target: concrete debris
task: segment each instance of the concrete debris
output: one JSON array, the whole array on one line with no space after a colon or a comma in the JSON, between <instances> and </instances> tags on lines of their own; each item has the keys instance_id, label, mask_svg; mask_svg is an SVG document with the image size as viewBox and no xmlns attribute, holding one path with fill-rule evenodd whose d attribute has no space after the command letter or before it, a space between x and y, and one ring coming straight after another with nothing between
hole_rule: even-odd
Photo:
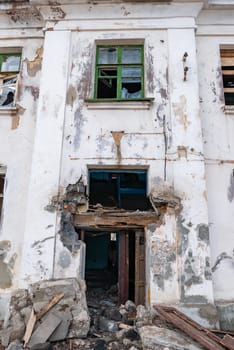
<instances>
[{"instance_id":1,"label":"concrete debris","mask_svg":"<svg viewBox=\"0 0 234 350\"><path fill-rule=\"evenodd\" d=\"M10 313L8 318L5 322L1 336L1 341L4 346L16 340L22 340L31 314L32 308L36 313L36 317L37 321L33 330L32 337L30 333L29 349L37 344L43 344L47 341L58 341L72 337L81 338L86 337L89 330L90 322L86 301L85 292L85 285L83 281L72 278L69 279L65 279L45 281L38 282L30 286L29 290L18 290L12 295L10 303Z\"/></svg>"}]
</instances>

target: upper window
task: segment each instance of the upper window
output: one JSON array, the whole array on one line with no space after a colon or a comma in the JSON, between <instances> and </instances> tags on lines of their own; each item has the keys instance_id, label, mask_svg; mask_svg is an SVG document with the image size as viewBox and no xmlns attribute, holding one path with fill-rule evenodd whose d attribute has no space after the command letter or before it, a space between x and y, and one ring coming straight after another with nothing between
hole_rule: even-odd
<instances>
[{"instance_id":1,"label":"upper window","mask_svg":"<svg viewBox=\"0 0 234 350\"><path fill-rule=\"evenodd\" d=\"M20 53L0 53L0 107L11 107L14 105L15 99L16 86L18 77L18 74L20 67L21 56Z\"/></svg>"},{"instance_id":2,"label":"upper window","mask_svg":"<svg viewBox=\"0 0 234 350\"><path fill-rule=\"evenodd\" d=\"M223 83L224 91L225 105L234 105L234 48L233 50L227 49L222 49L221 52L221 59L222 69Z\"/></svg>"},{"instance_id":3,"label":"upper window","mask_svg":"<svg viewBox=\"0 0 234 350\"><path fill-rule=\"evenodd\" d=\"M139 99L144 98L144 68L143 63L144 61L143 46L139 45L135 46L97 46L96 65L95 92L95 99L110 99L114 100Z\"/></svg>"}]
</instances>

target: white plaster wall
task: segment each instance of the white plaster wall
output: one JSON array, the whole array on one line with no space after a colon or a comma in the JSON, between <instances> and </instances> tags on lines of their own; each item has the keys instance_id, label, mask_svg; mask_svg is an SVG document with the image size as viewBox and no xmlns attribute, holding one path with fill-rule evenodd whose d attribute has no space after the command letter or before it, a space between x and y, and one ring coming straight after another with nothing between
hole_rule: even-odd
<instances>
[{"instance_id":1,"label":"white plaster wall","mask_svg":"<svg viewBox=\"0 0 234 350\"><path fill-rule=\"evenodd\" d=\"M19 109L18 115L14 117L9 114L0 114L0 164L6 167L6 178L3 207L2 219L0 233L0 241L9 240L11 246L6 258L5 262L9 262L14 257L14 266L12 272L12 286L16 288L18 279L19 267L21 256L21 248L24 237L25 219L25 213L27 201L28 185L30 174L30 166L34 139L35 113L37 102L37 92L33 97L32 90L33 88L35 93L39 87L40 70L33 76L29 75L27 69L27 60L31 62L35 58L37 49L41 47L43 43L41 39L27 40L13 40L0 40L0 48L13 47L17 47L22 48L22 53L21 72L19 80L19 84L17 104Z\"/></svg>"},{"instance_id":2,"label":"white plaster wall","mask_svg":"<svg viewBox=\"0 0 234 350\"><path fill-rule=\"evenodd\" d=\"M214 291L215 299L218 301L233 300L234 276L234 263L233 259L234 239L234 206L232 192L233 194L234 142L233 138L234 130L234 115L225 114L224 109L224 101L220 57L220 44L234 44L234 27L233 30L233 35L225 36L218 36L210 35L211 27L207 24L206 35L198 36L197 40L200 88L201 110L202 123L204 146L204 151L206 162L206 171L207 193L209 216L211 248L211 257L213 273ZM209 24L209 16L206 12L206 16L202 17L201 21ZM229 15L227 10L226 15L226 24L228 24ZM221 18L225 18L223 12ZM218 20L217 12L215 17Z\"/></svg>"},{"instance_id":3,"label":"white plaster wall","mask_svg":"<svg viewBox=\"0 0 234 350\"><path fill-rule=\"evenodd\" d=\"M54 257L55 233L57 229L57 213L55 209L50 210L48 207L53 196L58 195L58 191L59 181L64 119L65 115L64 110L66 94L67 80L67 71L70 43L70 33L65 31L58 32L47 32L45 38L42 71L35 138L33 157L31 167L31 172L28 201L26 212L26 219L23 249L23 255L20 278L20 285L25 286L30 282L34 282L41 279L51 279L53 274Z\"/></svg>"}]
</instances>

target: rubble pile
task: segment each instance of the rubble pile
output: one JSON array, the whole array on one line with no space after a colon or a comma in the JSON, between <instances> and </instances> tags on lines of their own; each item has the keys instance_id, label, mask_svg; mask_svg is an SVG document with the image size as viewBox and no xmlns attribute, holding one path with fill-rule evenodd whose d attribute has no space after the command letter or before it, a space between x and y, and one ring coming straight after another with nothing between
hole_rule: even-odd
<instances>
[{"instance_id":1,"label":"rubble pile","mask_svg":"<svg viewBox=\"0 0 234 350\"><path fill-rule=\"evenodd\" d=\"M88 312L85 293L86 289L84 281L71 278L72 279L63 279L38 282L30 286L28 290L24 289L18 290L12 295L9 307L9 314L4 323L1 333L1 344L6 347L13 342L23 342L25 347L32 348L38 344L42 344L48 342L54 342L72 338L82 338L86 337L90 326L90 318ZM19 346L11 350L18 350Z\"/></svg>"}]
</instances>

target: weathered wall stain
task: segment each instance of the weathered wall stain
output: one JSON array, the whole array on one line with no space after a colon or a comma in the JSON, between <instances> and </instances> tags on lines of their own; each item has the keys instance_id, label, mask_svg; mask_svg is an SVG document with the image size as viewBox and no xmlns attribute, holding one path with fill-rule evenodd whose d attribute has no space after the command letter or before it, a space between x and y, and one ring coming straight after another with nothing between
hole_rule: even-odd
<instances>
[{"instance_id":1,"label":"weathered wall stain","mask_svg":"<svg viewBox=\"0 0 234 350\"><path fill-rule=\"evenodd\" d=\"M198 239L204 242L208 245L209 243L209 229L208 225L204 224L200 224L198 225L197 225L196 229L198 233Z\"/></svg>"},{"instance_id":2,"label":"weathered wall stain","mask_svg":"<svg viewBox=\"0 0 234 350\"><path fill-rule=\"evenodd\" d=\"M197 270L197 258L193 256L193 253L191 249L189 249L187 253L187 256L184 263L184 270L183 281L185 285L185 286L189 287L194 284L199 284L203 283L203 279L202 277Z\"/></svg>"},{"instance_id":3,"label":"weathered wall stain","mask_svg":"<svg viewBox=\"0 0 234 350\"><path fill-rule=\"evenodd\" d=\"M36 55L34 59L30 61L26 58L25 61L27 65L27 71L29 76L34 77L37 73L37 72L41 70L42 58L43 52L43 48L41 47L36 50Z\"/></svg>"},{"instance_id":4,"label":"weathered wall stain","mask_svg":"<svg viewBox=\"0 0 234 350\"><path fill-rule=\"evenodd\" d=\"M181 95L179 99L179 102L175 103L172 103L172 105L175 116L179 117L179 119L178 121L183 125L186 130L188 126L188 118L186 112L187 104L187 100L185 96L183 95Z\"/></svg>"},{"instance_id":5,"label":"weathered wall stain","mask_svg":"<svg viewBox=\"0 0 234 350\"><path fill-rule=\"evenodd\" d=\"M153 93L155 89L155 85L154 70L153 54L152 53L153 48L152 46L148 46L148 50L146 52L146 59L147 63L146 68L146 81L148 85L148 89L149 93Z\"/></svg>"},{"instance_id":6,"label":"weathered wall stain","mask_svg":"<svg viewBox=\"0 0 234 350\"><path fill-rule=\"evenodd\" d=\"M32 7L16 8L18 9L15 8L11 10L6 11L7 14L14 23L20 23L26 25L30 22L33 21L40 22L42 21L42 17L40 13L36 8L31 6Z\"/></svg>"},{"instance_id":7,"label":"weathered wall stain","mask_svg":"<svg viewBox=\"0 0 234 350\"><path fill-rule=\"evenodd\" d=\"M118 163L122 162L121 161L122 156L121 153L121 140L124 134L124 131L111 131L112 136L114 140L116 146L117 156Z\"/></svg>"},{"instance_id":8,"label":"weathered wall stain","mask_svg":"<svg viewBox=\"0 0 234 350\"><path fill-rule=\"evenodd\" d=\"M179 249L178 252L180 255L184 255L188 247L189 241L189 232L190 232L189 228L184 225L185 221L185 220L180 214L177 218L177 227L178 233L180 237L180 241L178 249Z\"/></svg>"},{"instance_id":9,"label":"weathered wall stain","mask_svg":"<svg viewBox=\"0 0 234 350\"><path fill-rule=\"evenodd\" d=\"M33 97L34 101L36 101L39 97L39 88L31 85L29 86L25 86L25 90L30 92Z\"/></svg>"},{"instance_id":10,"label":"weathered wall stain","mask_svg":"<svg viewBox=\"0 0 234 350\"><path fill-rule=\"evenodd\" d=\"M68 251L64 250L59 253L59 258L58 263L63 269L64 267L64 269L69 267L71 263L71 257Z\"/></svg>"},{"instance_id":11,"label":"weathered wall stain","mask_svg":"<svg viewBox=\"0 0 234 350\"><path fill-rule=\"evenodd\" d=\"M77 98L77 92L76 87L72 86L74 85L69 85L67 92L66 99L66 104L71 106L72 108L74 102Z\"/></svg>"},{"instance_id":12,"label":"weathered wall stain","mask_svg":"<svg viewBox=\"0 0 234 350\"><path fill-rule=\"evenodd\" d=\"M228 194L227 192L228 199L231 203L232 202L234 198L234 172L232 172L230 176L230 181L228 189Z\"/></svg>"},{"instance_id":13,"label":"weathered wall stain","mask_svg":"<svg viewBox=\"0 0 234 350\"><path fill-rule=\"evenodd\" d=\"M151 247L151 268L153 276L153 280L157 285L160 289L164 289L165 280L168 280L172 278L174 274L173 273L173 266L172 266L176 259L176 254L175 247L171 245L167 240L163 241L157 240L152 242Z\"/></svg>"},{"instance_id":14,"label":"weathered wall stain","mask_svg":"<svg viewBox=\"0 0 234 350\"><path fill-rule=\"evenodd\" d=\"M11 257L8 263L5 260L11 248L11 242L6 240L2 240L4 241L0 241L0 288L3 289L10 288L12 285L13 272L12 271L14 267L17 255L15 254Z\"/></svg>"}]
</instances>

